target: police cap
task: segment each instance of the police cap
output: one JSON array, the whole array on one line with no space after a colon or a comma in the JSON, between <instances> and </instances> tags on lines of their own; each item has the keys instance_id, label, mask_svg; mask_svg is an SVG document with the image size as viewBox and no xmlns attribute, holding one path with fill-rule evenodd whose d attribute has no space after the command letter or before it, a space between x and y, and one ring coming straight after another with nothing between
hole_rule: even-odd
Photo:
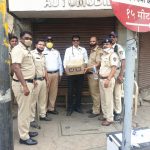
<instances>
[{"instance_id":1,"label":"police cap","mask_svg":"<svg viewBox=\"0 0 150 150\"><path fill-rule=\"evenodd\" d=\"M111 38L104 38L102 42L102 44L107 43L112 43L112 42Z\"/></svg>"},{"instance_id":2,"label":"police cap","mask_svg":"<svg viewBox=\"0 0 150 150\"><path fill-rule=\"evenodd\" d=\"M111 37L115 37L114 38L118 37L117 33L113 31L109 34L110 39Z\"/></svg>"},{"instance_id":3,"label":"police cap","mask_svg":"<svg viewBox=\"0 0 150 150\"><path fill-rule=\"evenodd\" d=\"M46 42L50 42L51 41L52 42L53 41L53 37L51 36L47 36L46 38Z\"/></svg>"}]
</instances>

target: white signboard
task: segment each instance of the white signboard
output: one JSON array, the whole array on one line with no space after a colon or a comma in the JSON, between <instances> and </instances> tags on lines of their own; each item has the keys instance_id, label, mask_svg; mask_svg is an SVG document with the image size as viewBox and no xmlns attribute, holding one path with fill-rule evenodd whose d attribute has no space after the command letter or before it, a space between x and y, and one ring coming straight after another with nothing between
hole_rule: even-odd
<instances>
[{"instance_id":1,"label":"white signboard","mask_svg":"<svg viewBox=\"0 0 150 150\"><path fill-rule=\"evenodd\" d=\"M82 10L99 9L111 9L110 0L9 0L9 10L12 11L47 11L64 10Z\"/></svg>"}]
</instances>

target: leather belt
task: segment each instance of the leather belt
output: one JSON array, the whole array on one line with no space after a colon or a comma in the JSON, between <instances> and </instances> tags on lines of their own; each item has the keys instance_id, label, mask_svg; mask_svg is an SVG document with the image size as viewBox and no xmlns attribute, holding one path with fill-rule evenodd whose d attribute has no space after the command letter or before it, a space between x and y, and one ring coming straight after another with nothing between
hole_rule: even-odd
<instances>
[{"instance_id":1,"label":"leather belt","mask_svg":"<svg viewBox=\"0 0 150 150\"><path fill-rule=\"evenodd\" d=\"M36 77L35 80L40 80L41 81L45 79L45 77Z\"/></svg>"},{"instance_id":2,"label":"leather belt","mask_svg":"<svg viewBox=\"0 0 150 150\"><path fill-rule=\"evenodd\" d=\"M25 79L26 82L33 83L33 79ZM19 80L13 79L13 81L17 82L21 82Z\"/></svg>"},{"instance_id":3,"label":"leather belt","mask_svg":"<svg viewBox=\"0 0 150 150\"><path fill-rule=\"evenodd\" d=\"M100 79L107 79L108 77L109 76L105 77L99 76Z\"/></svg>"},{"instance_id":4,"label":"leather belt","mask_svg":"<svg viewBox=\"0 0 150 150\"><path fill-rule=\"evenodd\" d=\"M93 72L88 72L85 74L93 74Z\"/></svg>"},{"instance_id":5,"label":"leather belt","mask_svg":"<svg viewBox=\"0 0 150 150\"><path fill-rule=\"evenodd\" d=\"M53 74L51 73L56 73L60 70L55 70L57 71L47 71L47 73Z\"/></svg>"}]
</instances>

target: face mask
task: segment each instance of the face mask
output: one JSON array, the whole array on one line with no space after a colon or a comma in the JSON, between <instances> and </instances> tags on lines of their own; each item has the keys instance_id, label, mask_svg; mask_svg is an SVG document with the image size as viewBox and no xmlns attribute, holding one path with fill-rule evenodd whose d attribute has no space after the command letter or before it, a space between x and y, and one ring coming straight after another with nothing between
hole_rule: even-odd
<instances>
[{"instance_id":1,"label":"face mask","mask_svg":"<svg viewBox=\"0 0 150 150\"><path fill-rule=\"evenodd\" d=\"M44 49L37 48L37 51L42 52Z\"/></svg>"},{"instance_id":2,"label":"face mask","mask_svg":"<svg viewBox=\"0 0 150 150\"><path fill-rule=\"evenodd\" d=\"M31 47L32 43L32 41L30 40L25 40L24 44L28 47Z\"/></svg>"},{"instance_id":3,"label":"face mask","mask_svg":"<svg viewBox=\"0 0 150 150\"><path fill-rule=\"evenodd\" d=\"M112 48L103 48L103 51L107 52L108 54L111 49Z\"/></svg>"},{"instance_id":4,"label":"face mask","mask_svg":"<svg viewBox=\"0 0 150 150\"><path fill-rule=\"evenodd\" d=\"M50 49L53 47L53 43L49 42L47 44L46 42L46 46L49 50Z\"/></svg>"}]
</instances>

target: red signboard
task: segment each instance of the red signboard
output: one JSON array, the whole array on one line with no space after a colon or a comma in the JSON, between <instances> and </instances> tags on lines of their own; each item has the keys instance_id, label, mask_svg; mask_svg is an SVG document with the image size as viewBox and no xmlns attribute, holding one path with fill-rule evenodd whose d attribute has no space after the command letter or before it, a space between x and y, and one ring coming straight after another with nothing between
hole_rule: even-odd
<instances>
[{"instance_id":1,"label":"red signboard","mask_svg":"<svg viewBox=\"0 0 150 150\"><path fill-rule=\"evenodd\" d=\"M146 32L150 31L150 0L110 0L111 2L112 8L115 15L126 28L133 31L140 32Z\"/></svg>"}]
</instances>

